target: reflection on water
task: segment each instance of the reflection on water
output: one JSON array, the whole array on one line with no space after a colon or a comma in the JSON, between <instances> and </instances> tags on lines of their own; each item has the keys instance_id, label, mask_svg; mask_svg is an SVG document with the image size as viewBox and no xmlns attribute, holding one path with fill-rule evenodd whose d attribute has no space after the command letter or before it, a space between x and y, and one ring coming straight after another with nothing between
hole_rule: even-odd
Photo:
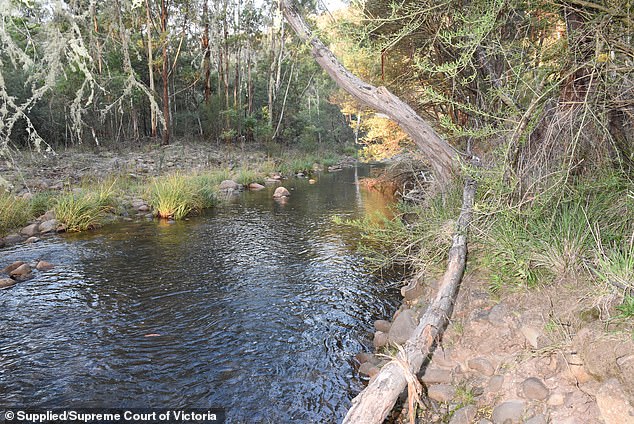
<instances>
[{"instance_id":1,"label":"reflection on water","mask_svg":"<svg viewBox=\"0 0 634 424\"><path fill-rule=\"evenodd\" d=\"M52 271L39 273L36 278L0 293L0 364L0 408L26 405L56 407L226 407L230 422L340 422L353 396L363 387L352 366L353 355L366 347L372 320L389 315L396 301L395 289L364 271L360 258L348 247L357 236L351 229L335 226L330 219L333 214L351 218L386 207L386 201L375 193L367 193L354 185L355 177L367 176L368 167L321 175L314 186L301 179L284 182L293 194L284 204L272 200L270 190L238 196L228 204L204 216L173 224L152 222L121 225L90 234L71 235L0 251L0 268L13 261L43 259L58 265Z\"/></svg>"}]
</instances>

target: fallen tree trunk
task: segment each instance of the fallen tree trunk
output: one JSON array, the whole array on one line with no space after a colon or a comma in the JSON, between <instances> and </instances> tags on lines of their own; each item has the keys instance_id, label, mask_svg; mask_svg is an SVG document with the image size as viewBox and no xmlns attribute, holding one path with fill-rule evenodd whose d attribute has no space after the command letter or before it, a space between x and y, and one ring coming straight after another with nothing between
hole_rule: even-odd
<instances>
[{"instance_id":1,"label":"fallen tree trunk","mask_svg":"<svg viewBox=\"0 0 634 424\"><path fill-rule=\"evenodd\" d=\"M360 102L386 115L397 123L412 139L421 151L426 154L434 171L435 177L445 188L458 168L457 151L438 135L435 130L406 103L401 100L384 87L375 87L361 80L345 68L334 55L318 38L314 36L302 17L291 3L291 0L282 0L281 5L285 18L300 39L311 46L312 55L318 63L340 87Z\"/></svg>"},{"instance_id":2,"label":"fallen tree trunk","mask_svg":"<svg viewBox=\"0 0 634 424\"><path fill-rule=\"evenodd\" d=\"M449 254L448 265L434 300L421 318L415 331L394 360L385 365L370 384L353 400L352 405L343 421L344 424L381 424L392 409L398 397L419 371L425 359L429 355L448 322L465 268L467 252L467 230L471 220L476 184L469 178L465 183L462 208L457 224Z\"/></svg>"}]
</instances>

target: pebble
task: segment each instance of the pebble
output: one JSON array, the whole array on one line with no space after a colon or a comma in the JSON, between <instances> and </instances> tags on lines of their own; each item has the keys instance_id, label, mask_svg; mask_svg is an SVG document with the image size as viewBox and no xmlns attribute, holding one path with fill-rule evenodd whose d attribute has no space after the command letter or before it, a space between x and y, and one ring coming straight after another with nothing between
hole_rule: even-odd
<instances>
[{"instance_id":1,"label":"pebble","mask_svg":"<svg viewBox=\"0 0 634 424\"><path fill-rule=\"evenodd\" d=\"M456 388L454 386L447 384L438 384L429 386L427 390L428 397L433 400L440 402L448 402L452 400L455 396L456 392Z\"/></svg>"},{"instance_id":2,"label":"pebble","mask_svg":"<svg viewBox=\"0 0 634 424\"><path fill-rule=\"evenodd\" d=\"M479 358L474 358L469 360L467 364L469 368L474 370L486 376L492 376L496 370L488 359L481 357L477 357Z\"/></svg>"},{"instance_id":3,"label":"pebble","mask_svg":"<svg viewBox=\"0 0 634 424\"><path fill-rule=\"evenodd\" d=\"M537 400L542 400L546 399L549 395L549 390L541 380L535 377L530 377L525 380L521 383L521 387L524 397L528 399Z\"/></svg>"},{"instance_id":4,"label":"pebble","mask_svg":"<svg viewBox=\"0 0 634 424\"><path fill-rule=\"evenodd\" d=\"M517 424L521 422L522 417L524 413L525 406L525 402L521 400L511 400L503 403L495 407L492 414L492 420L494 424Z\"/></svg>"}]
</instances>

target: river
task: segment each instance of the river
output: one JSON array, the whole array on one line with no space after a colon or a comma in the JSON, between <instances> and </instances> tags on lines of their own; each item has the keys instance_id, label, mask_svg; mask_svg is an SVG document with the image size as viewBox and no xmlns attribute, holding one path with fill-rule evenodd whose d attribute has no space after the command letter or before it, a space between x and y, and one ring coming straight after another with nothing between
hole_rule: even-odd
<instances>
[{"instance_id":1,"label":"river","mask_svg":"<svg viewBox=\"0 0 634 424\"><path fill-rule=\"evenodd\" d=\"M57 266L51 271L37 273L35 278L0 292L0 409L19 407L225 408L229 423L326 423L340 421L363 384L354 368L354 354L369 350L372 321L392 315L399 297L394 282L369 273L354 248L359 236L355 230L332 223L333 214L349 219L387 208L388 201L379 195L360 190L354 181L372 171L368 165L318 176L318 182L311 186L306 179L292 179L283 183L293 194L284 204L272 199L271 188L260 192L247 192L198 217L172 224L155 221L118 224L93 232L56 236L31 245L21 245L0 250L0 269L15 260L47 260Z\"/></svg>"}]
</instances>

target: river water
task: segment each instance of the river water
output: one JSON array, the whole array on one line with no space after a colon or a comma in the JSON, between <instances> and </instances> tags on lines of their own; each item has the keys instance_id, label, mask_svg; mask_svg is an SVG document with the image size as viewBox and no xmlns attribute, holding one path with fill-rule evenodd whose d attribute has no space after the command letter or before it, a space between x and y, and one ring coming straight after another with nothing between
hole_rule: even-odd
<instances>
[{"instance_id":1,"label":"river water","mask_svg":"<svg viewBox=\"0 0 634 424\"><path fill-rule=\"evenodd\" d=\"M372 171L366 166L318 176L318 183L310 186L305 179L284 181L293 194L284 204L271 199L271 190L243 193L203 216L172 224L158 221L120 224L94 232L50 238L32 245L22 245L0 250L0 268L16 260L47 260L57 266L51 271L37 273L35 278L0 293L0 410L11 407L225 408L230 423L325 423L341 421L352 399L364 386L353 366L353 355L368 348L372 321L392 314L398 298L394 284L369 273L353 249L359 234L331 222L331 216L356 217L388 207L381 195L360 190L354 180Z\"/></svg>"}]
</instances>

